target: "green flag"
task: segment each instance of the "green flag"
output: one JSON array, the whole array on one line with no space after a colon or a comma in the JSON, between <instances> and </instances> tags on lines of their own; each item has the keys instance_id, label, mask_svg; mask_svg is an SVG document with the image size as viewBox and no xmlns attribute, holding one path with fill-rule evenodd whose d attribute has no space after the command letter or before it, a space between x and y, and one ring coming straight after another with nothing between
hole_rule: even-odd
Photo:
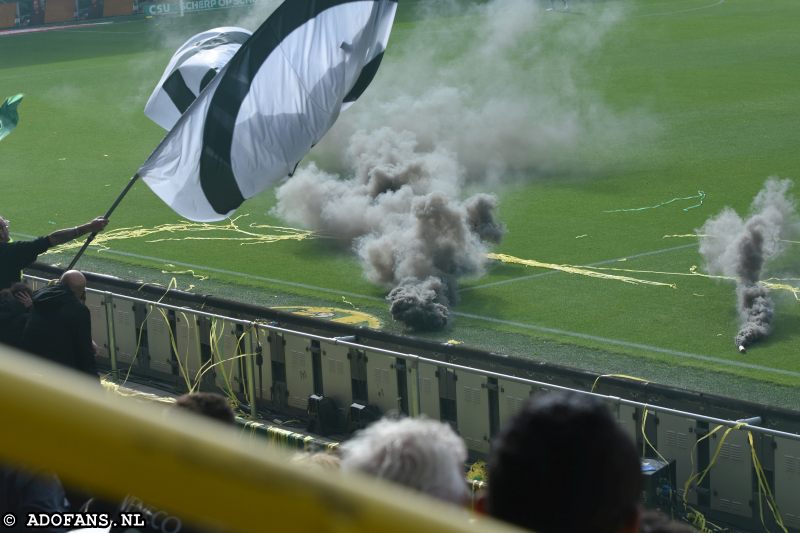
<instances>
[{"instance_id":1,"label":"green flag","mask_svg":"<svg viewBox=\"0 0 800 533\"><path fill-rule=\"evenodd\" d=\"M0 140L7 136L17 126L19 119L17 107L22 100L24 94L18 94L7 98L0 107Z\"/></svg>"}]
</instances>

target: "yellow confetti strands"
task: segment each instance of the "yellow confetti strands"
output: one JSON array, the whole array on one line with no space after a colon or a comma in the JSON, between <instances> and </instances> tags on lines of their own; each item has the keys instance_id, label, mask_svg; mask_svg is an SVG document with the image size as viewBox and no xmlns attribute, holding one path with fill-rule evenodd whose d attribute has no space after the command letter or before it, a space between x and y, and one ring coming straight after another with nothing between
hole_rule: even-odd
<instances>
[{"instance_id":1,"label":"yellow confetti strands","mask_svg":"<svg viewBox=\"0 0 800 533\"><path fill-rule=\"evenodd\" d=\"M728 281L735 281L734 277L706 274L698 271L697 266L693 265L688 272L674 272L651 270L642 270L613 267L582 267L578 266L547 263L529 259L523 259L508 255L489 253L486 257L505 263L518 264L559 271L567 273L609 280L620 281L628 283L671 287L677 289L677 284L659 282L630 276L609 274L604 272L623 272L629 274L641 274L673 276L697 277ZM796 286L786 282L800 281L798 278L769 278L759 283L772 291L786 291L792 294L796 300L800 301L800 286Z\"/></svg>"},{"instance_id":2,"label":"yellow confetti strands","mask_svg":"<svg viewBox=\"0 0 800 533\"><path fill-rule=\"evenodd\" d=\"M685 276L730 281L737 281L734 277L718 275L705 274L697 271L697 266L693 265L688 272L672 272L645 270L626 269L611 267L589 267L596 270L626 272L628 273L661 275L674 276ZM796 300L800 301L800 286L794 286L784 282L795 281L799 280L795 278L769 278L758 282L763 286L771 290L780 290L790 292Z\"/></svg>"},{"instance_id":3,"label":"yellow confetti strands","mask_svg":"<svg viewBox=\"0 0 800 533\"><path fill-rule=\"evenodd\" d=\"M716 238L712 235L702 234L670 234L668 235L663 235L662 237L663 239L674 238ZM791 240L785 239L779 239L779 242L782 242L790 244L800 244L800 241Z\"/></svg>"},{"instance_id":4,"label":"yellow confetti strands","mask_svg":"<svg viewBox=\"0 0 800 533\"><path fill-rule=\"evenodd\" d=\"M203 281L209 279L209 277L204 275L194 273L194 270L189 269L187 270L161 270L162 273L167 274L189 274L194 278ZM171 264L167 264L166 267L175 267Z\"/></svg>"},{"instance_id":5,"label":"yellow confetti strands","mask_svg":"<svg viewBox=\"0 0 800 533\"><path fill-rule=\"evenodd\" d=\"M487 258L505 263L517 264L558 271L578 275L614 281L620 281L626 283L668 287L672 288L676 288L675 284L636 278L628 276L624 276L609 274L590 269L586 267L582 267L571 265L547 263L529 259L523 259L505 254L488 253Z\"/></svg>"},{"instance_id":6,"label":"yellow confetti strands","mask_svg":"<svg viewBox=\"0 0 800 533\"><path fill-rule=\"evenodd\" d=\"M789 292L793 295L796 300L800 301L800 287L794 286L788 284L780 283L774 283L766 281L762 281L761 284L771 290L784 290Z\"/></svg>"},{"instance_id":7,"label":"yellow confetti strands","mask_svg":"<svg viewBox=\"0 0 800 533\"><path fill-rule=\"evenodd\" d=\"M223 224L215 224L184 221L178 223L158 225L150 228L139 226L113 229L99 233L91 245L102 250L110 248L109 243L122 240L146 238L148 243L195 240L235 241L243 245L257 245L289 240L297 241L320 237L314 232L302 229L251 223L246 230L238 225L236 221L248 215L241 215ZM47 253L58 253L78 249L82 246L83 240L75 240L49 250Z\"/></svg>"}]
</instances>

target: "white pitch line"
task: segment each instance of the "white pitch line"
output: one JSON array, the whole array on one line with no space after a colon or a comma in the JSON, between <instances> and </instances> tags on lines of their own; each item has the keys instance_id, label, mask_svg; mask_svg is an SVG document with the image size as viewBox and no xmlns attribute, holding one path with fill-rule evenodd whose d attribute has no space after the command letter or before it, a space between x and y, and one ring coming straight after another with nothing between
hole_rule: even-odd
<instances>
[{"instance_id":1,"label":"white pitch line","mask_svg":"<svg viewBox=\"0 0 800 533\"><path fill-rule=\"evenodd\" d=\"M74 24L58 26L43 26L28 28L11 29L0 31L0 37L19 35L57 31L61 31L79 27L94 26L113 24L113 21L102 21L100 22L95 22L78 24Z\"/></svg>"},{"instance_id":2,"label":"white pitch line","mask_svg":"<svg viewBox=\"0 0 800 533\"><path fill-rule=\"evenodd\" d=\"M663 16L668 15L679 14L713 8L723 4L726 0L718 0L716 3L710 4L698 7L679 10L673 11L645 14L637 15L640 17Z\"/></svg>"},{"instance_id":3,"label":"white pitch line","mask_svg":"<svg viewBox=\"0 0 800 533\"><path fill-rule=\"evenodd\" d=\"M692 243L663 249L640 253L634 255L605 260L587 265L575 265L582 267L595 267L607 264L618 262L624 259L630 260L648 256L660 254L697 246L698 245ZM511 279L498 281L459 289L459 293L467 292L475 290L518 282L546 276L558 274L563 272L555 270L522 276Z\"/></svg>"},{"instance_id":4,"label":"white pitch line","mask_svg":"<svg viewBox=\"0 0 800 533\"><path fill-rule=\"evenodd\" d=\"M739 361L733 361L710 356L668 349L655 346L554 328L495 318L463 312L452 311L452 315L464 318L505 325L536 331L598 342L616 346L620 346L713 363L721 365L755 370L792 377L800 378L800 372L763 366ZM308 284L277 279L178 261L139 254L112 250L103 250L102 254L112 254L146 260L164 264L168 264L230 275L248 279L317 291L342 296L348 296L378 302L386 302L383 298L320 287ZM32 238L32 236L18 233L12 233L15 237Z\"/></svg>"}]
</instances>

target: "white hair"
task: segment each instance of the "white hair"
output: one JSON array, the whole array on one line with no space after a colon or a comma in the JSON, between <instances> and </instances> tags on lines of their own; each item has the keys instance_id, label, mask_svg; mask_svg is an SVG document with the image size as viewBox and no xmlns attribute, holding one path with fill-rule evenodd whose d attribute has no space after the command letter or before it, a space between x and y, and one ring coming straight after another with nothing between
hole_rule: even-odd
<instances>
[{"instance_id":1,"label":"white hair","mask_svg":"<svg viewBox=\"0 0 800 533\"><path fill-rule=\"evenodd\" d=\"M467 496L464 469L467 453L464 442L448 424L424 418L406 418L398 420L386 419L379 420L341 445L342 460L341 465L343 471L356 470L394 482L445 501L462 504Z\"/></svg>"}]
</instances>

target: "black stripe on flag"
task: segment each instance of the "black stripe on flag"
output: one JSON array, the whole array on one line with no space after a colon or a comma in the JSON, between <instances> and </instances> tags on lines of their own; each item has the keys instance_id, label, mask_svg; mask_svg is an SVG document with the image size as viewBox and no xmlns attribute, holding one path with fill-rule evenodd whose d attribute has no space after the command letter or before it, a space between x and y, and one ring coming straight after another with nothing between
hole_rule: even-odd
<instances>
[{"instance_id":1,"label":"black stripe on flag","mask_svg":"<svg viewBox=\"0 0 800 533\"><path fill-rule=\"evenodd\" d=\"M209 203L217 213L226 214L239 206L244 200L232 170L231 157L232 141L236 118L243 101L249 91L253 79L266 59L288 35L327 9L364 0L323 0L305 1L285 0L240 48L228 64L209 105L203 132L203 146L200 158L199 182Z\"/></svg>"},{"instance_id":2,"label":"black stripe on flag","mask_svg":"<svg viewBox=\"0 0 800 533\"><path fill-rule=\"evenodd\" d=\"M202 91L213 79L216 75L218 71L214 68L210 68L206 73L201 80L200 85L200 91Z\"/></svg>"},{"instance_id":3,"label":"black stripe on flag","mask_svg":"<svg viewBox=\"0 0 800 533\"><path fill-rule=\"evenodd\" d=\"M345 102L354 102L361 96L374 78L377 72L383 57L384 53L382 52L365 65L355 83L343 100Z\"/></svg>"},{"instance_id":4,"label":"black stripe on flag","mask_svg":"<svg viewBox=\"0 0 800 533\"><path fill-rule=\"evenodd\" d=\"M196 97L187 86L183 77L179 70L176 70L164 81L163 88L181 114L183 114Z\"/></svg>"}]
</instances>

